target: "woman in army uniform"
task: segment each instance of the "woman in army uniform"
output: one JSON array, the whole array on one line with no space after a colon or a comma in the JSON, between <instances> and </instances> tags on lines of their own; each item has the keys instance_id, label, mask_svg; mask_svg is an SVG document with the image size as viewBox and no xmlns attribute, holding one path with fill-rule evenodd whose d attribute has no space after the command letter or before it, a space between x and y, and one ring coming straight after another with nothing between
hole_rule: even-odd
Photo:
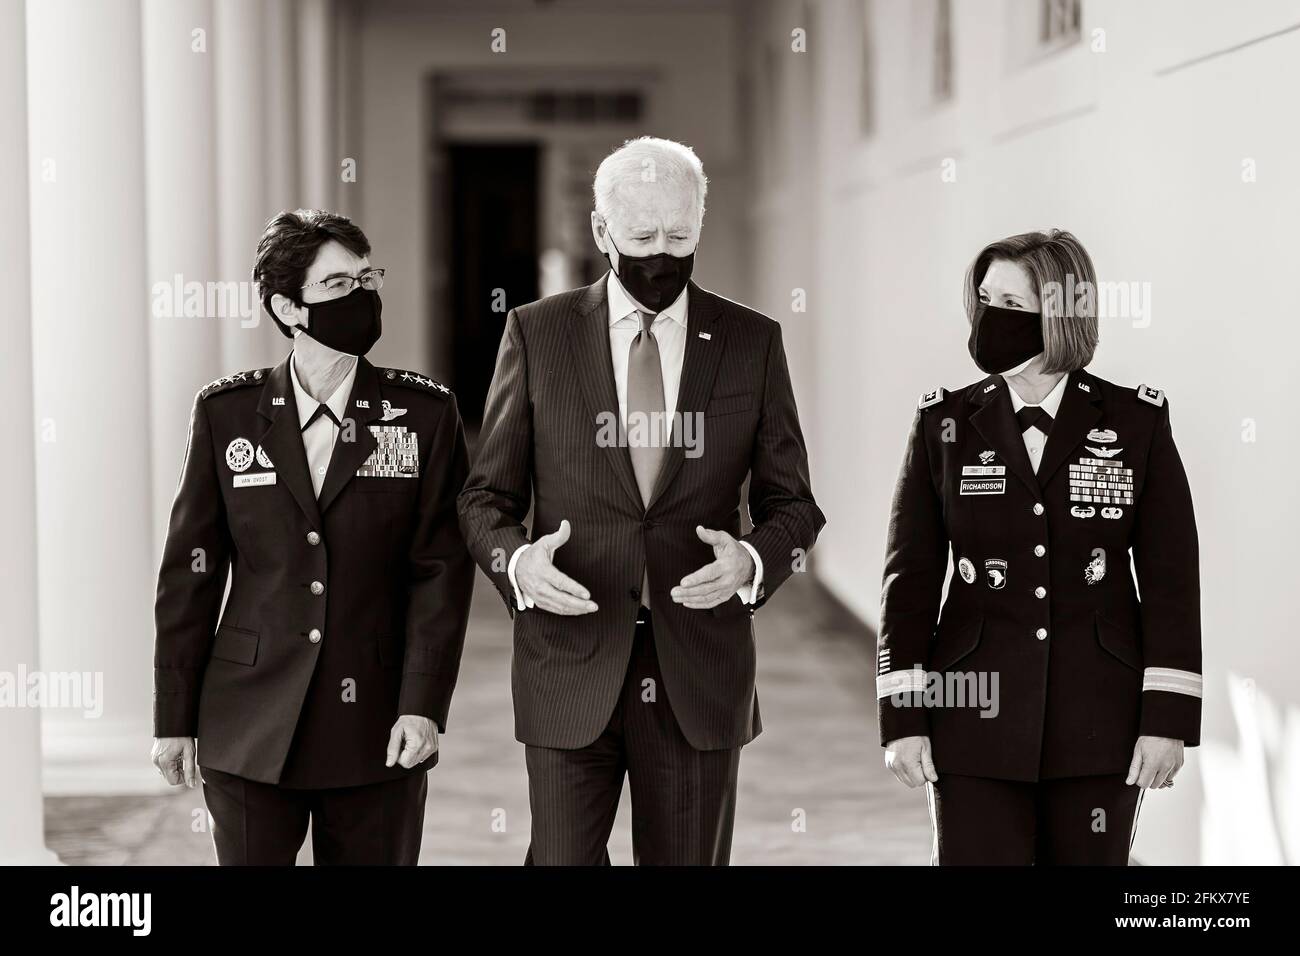
<instances>
[{"instance_id":1,"label":"woman in army uniform","mask_svg":"<svg viewBox=\"0 0 1300 956\"><path fill-rule=\"evenodd\" d=\"M1171 432L1168 405L1158 388L1117 386L1086 371L1098 341L1095 273L1087 253L1071 233L1055 231L1013 236L982 249L969 270L965 292L971 356L988 377L962 389L926 392L919 403L893 501L883 587L877 690L886 764L904 784L929 788L938 864L1126 864L1142 791L1174 785L1186 747L1199 743L1201 663L1197 533L1188 483ZM950 556L954 572L940 608Z\"/></svg>"}]
</instances>

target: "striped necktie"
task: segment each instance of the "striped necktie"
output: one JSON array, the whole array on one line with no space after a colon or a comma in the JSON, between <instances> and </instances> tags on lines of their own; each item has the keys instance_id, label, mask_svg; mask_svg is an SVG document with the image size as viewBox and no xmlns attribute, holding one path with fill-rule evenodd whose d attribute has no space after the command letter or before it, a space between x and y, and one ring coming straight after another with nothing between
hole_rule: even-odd
<instances>
[{"instance_id":1,"label":"striped necktie","mask_svg":"<svg viewBox=\"0 0 1300 956\"><path fill-rule=\"evenodd\" d=\"M666 454L665 402L659 346L651 330L655 315L637 310L641 328L629 348L626 392L628 447L637 484L644 506L648 506L659 471ZM641 604L650 607L648 567L642 578Z\"/></svg>"}]
</instances>

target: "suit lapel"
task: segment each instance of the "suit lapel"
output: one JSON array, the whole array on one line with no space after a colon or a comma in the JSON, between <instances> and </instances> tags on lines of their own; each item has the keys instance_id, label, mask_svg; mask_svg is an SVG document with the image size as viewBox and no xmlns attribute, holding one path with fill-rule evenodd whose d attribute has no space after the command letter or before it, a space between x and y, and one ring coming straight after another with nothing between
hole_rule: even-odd
<instances>
[{"instance_id":1,"label":"suit lapel","mask_svg":"<svg viewBox=\"0 0 1300 956\"><path fill-rule=\"evenodd\" d=\"M682 432L684 416L704 413L724 348L724 325L717 320L721 312L719 299L691 282L688 287L688 316L684 359L675 417L673 421L674 434L664 458L647 511L654 506L670 485L682 465L685 455ZM710 337L701 338L701 332Z\"/></svg>"},{"instance_id":2,"label":"suit lapel","mask_svg":"<svg viewBox=\"0 0 1300 956\"><path fill-rule=\"evenodd\" d=\"M571 327L571 340L579 378L591 418L590 425L593 442L598 429L598 416L612 414L618 419L619 406L610 350L606 301L606 276L586 289L580 300ZM606 460L629 496L641 509L642 501L627 448L621 443L599 449L597 454ZM622 434L621 420L618 427Z\"/></svg>"},{"instance_id":3,"label":"suit lapel","mask_svg":"<svg viewBox=\"0 0 1300 956\"><path fill-rule=\"evenodd\" d=\"M259 402L258 413L269 422L268 430L261 436L260 443L273 462L279 481L285 485L314 528L319 528L321 524L320 513L308 471L305 452L298 421L298 413L288 365L292 358L291 354L270 372Z\"/></svg>"},{"instance_id":4,"label":"suit lapel","mask_svg":"<svg viewBox=\"0 0 1300 956\"><path fill-rule=\"evenodd\" d=\"M1002 459L1010 471L1032 492L1037 496L1039 492L1039 482L1035 475L1024 444L1023 435L1013 410L1008 387L1000 375L993 375L974 386L970 399L982 406L969 416L971 423L990 446Z\"/></svg>"},{"instance_id":5,"label":"suit lapel","mask_svg":"<svg viewBox=\"0 0 1300 956\"><path fill-rule=\"evenodd\" d=\"M360 467L377 447L377 442L368 425L382 416L382 400L377 373L372 365L363 356L358 361L352 392L349 396L343 426L335 443L319 500L319 510L324 513Z\"/></svg>"},{"instance_id":6,"label":"suit lapel","mask_svg":"<svg viewBox=\"0 0 1300 956\"><path fill-rule=\"evenodd\" d=\"M1101 391L1096 381L1086 371L1078 370L1070 374L1062 400L1045 446L1038 473L1038 480L1044 488L1055 473L1082 441L1087 432L1101 419Z\"/></svg>"}]
</instances>

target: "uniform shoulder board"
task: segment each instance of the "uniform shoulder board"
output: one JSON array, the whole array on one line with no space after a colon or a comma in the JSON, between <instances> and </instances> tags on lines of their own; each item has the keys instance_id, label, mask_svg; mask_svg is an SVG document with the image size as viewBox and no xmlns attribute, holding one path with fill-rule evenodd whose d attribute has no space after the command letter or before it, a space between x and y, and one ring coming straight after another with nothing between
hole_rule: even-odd
<instances>
[{"instance_id":1,"label":"uniform shoulder board","mask_svg":"<svg viewBox=\"0 0 1300 956\"><path fill-rule=\"evenodd\" d=\"M265 381L270 371L269 367L242 372L229 376L224 376L210 383L200 390L199 397L205 399L213 395L232 390L236 388L260 384Z\"/></svg>"},{"instance_id":2,"label":"uniform shoulder board","mask_svg":"<svg viewBox=\"0 0 1300 956\"><path fill-rule=\"evenodd\" d=\"M917 405L919 409L925 409L941 402L945 399L947 392L942 386L933 390L922 394Z\"/></svg>"},{"instance_id":3,"label":"uniform shoulder board","mask_svg":"<svg viewBox=\"0 0 1300 956\"><path fill-rule=\"evenodd\" d=\"M451 391L446 385L416 373L400 369L389 368L381 371L380 375L384 382L391 384L401 385L442 394L450 395Z\"/></svg>"},{"instance_id":4,"label":"uniform shoulder board","mask_svg":"<svg viewBox=\"0 0 1300 956\"><path fill-rule=\"evenodd\" d=\"M1162 390L1143 384L1138 386L1137 391L1137 397L1143 401L1158 407L1164 403L1164 394Z\"/></svg>"}]
</instances>

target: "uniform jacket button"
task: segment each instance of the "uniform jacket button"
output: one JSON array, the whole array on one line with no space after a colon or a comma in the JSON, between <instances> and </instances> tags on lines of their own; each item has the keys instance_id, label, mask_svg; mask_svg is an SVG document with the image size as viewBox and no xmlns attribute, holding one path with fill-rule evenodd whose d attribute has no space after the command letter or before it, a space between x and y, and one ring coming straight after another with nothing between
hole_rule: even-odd
<instances>
[{"instance_id":1,"label":"uniform jacket button","mask_svg":"<svg viewBox=\"0 0 1300 956\"><path fill-rule=\"evenodd\" d=\"M1035 503L1033 507L1033 513L1036 515L1042 515L1044 512L1044 506L1040 503Z\"/></svg>"},{"instance_id":2,"label":"uniform jacket button","mask_svg":"<svg viewBox=\"0 0 1300 956\"><path fill-rule=\"evenodd\" d=\"M1035 589L1035 596L1040 599L1045 598L1047 592L1045 588L1040 586Z\"/></svg>"},{"instance_id":3,"label":"uniform jacket button","mask_svg":"<svg viewBox=\"0 0 1300 956\"><path fill-rule=\"evenodd\" d=\"M1048 632L1045 628L1039 628L1036 632L1037 639L1041 640L1045 640Z\"/></svg>"},{"instance_id":4,"label":"uniform jacket button","mask_svg":"<svg viewBox=\"0 0 1300 956\"><path fill-rule=\"evenodd\" d=\"M315 531L311 531L307 534L306 539L309 545L315 546L319 544L321 540L321 536Z\"/></svg>"},{"instance_id":5,"label":"uniform jacket button","mask_svg":"<svg viewBox=\"0 0 1300 956\"><path fill-rule=\"evenodd\" d=\"M313 595L321 595L325 590L323 583L319 581L313 581L309 587Z\"/></svg>"},{"instance_id":6,"label":"uniform jacket button","mask_svg":"<svg viewBox=\"0 0 1300 956\"><path fill-rule=\"evenodd\" d=\"M1046 547L1040 544L1034 547L1034 555L1041 557L1045 555L1046 551Z\"/></svg>"},{"instance_id":7,"label":"uniform jacket button","mask_svg":"<svg viewBox=\"0 0 1300 956\"><path fill-rule=\"evenodd\" d=\"M309 641L314 644L320 643L322 636L320 629L313 628L308 635Z\"/></svg>"}]
</instances>

